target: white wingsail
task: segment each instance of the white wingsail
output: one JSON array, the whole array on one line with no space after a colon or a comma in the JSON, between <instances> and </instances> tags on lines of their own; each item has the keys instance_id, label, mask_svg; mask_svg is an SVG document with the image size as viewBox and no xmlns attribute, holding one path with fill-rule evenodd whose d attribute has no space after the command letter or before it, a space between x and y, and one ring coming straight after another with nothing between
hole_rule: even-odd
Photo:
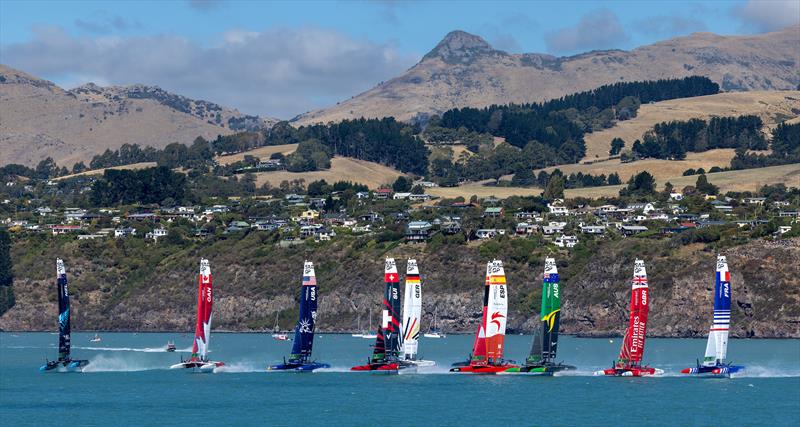
<instances>
[{"instance_id":1,"label":"white wingsail","mask_svg":"<svg viewBox=\"0 0 800 427\"><path fill-rule=\"evenodd\" d=\"M713 323L710 329L703 364L707 366L714 366L723 363L726 357L729 331L729 327L731 312L730 308L731 298L730 273L728 267L727 261L725 256L717 256L714 302Z\"/></svg>"},{"instance_id":2,"label":"white wingsail","mask_svg":"<svg viewBox=\"0 0 800 427\"><path fill-rule=\"evenodd\" d=\"M508 307L508 296L506 279L503 267L502 261L494 260L491 265L491 272L489 280L489 288L487 308L487 313L485 321L487 359L497 362L503 359Z\"/></svg>"},{"instance_id":3,"label":"white wingsail","mask_svg":"<svg viewBox=\"0 0 800 427\"><path fill-rule=\"evenodd\" d=\"M407 265L406 279L405 283L403 313L403 324L402 328L403 334L403 351L405 360L416 360L418 349L418 340L420 332L421 308L421 284L418 266L416 260L409 259Z\"/></svg>"}]
</instances>

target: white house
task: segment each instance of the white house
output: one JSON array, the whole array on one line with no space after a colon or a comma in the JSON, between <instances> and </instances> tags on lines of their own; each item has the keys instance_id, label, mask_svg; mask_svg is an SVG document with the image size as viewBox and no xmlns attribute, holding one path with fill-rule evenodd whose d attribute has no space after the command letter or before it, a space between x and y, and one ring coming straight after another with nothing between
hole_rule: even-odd
<instances>
[{"instance_id":1,"label":"white house","mask_svg":"<svg viewBox=\"0 0 800 427\"><path fill-rule=\"evenodd\" d=\"M562 216L565 215L569 215L569 211L567 207L560 205L548 204L548 208L549 208L551 214L556 215Z\"/></svg>"},{"instance_id":2,"label":"white house","mask_svg":"<svg viewBox=\"0 0 800 427\"><path fill-rule=\"evenodd\" d=\"M559 247L573 248L579 241L576 236L571 236L563 235L558 237L554 240L554 244Z\"/></svg>"},{"instance_id":3,"label":"white house","mask_svg":"<svg viewBox=\"0 0 800 427\"><path fill-rule=\"evenodd\" d=\"M395 200L401 200L408 199L411 195L411 193L407 192L397 192L396 194L395 192L392 198Z\"/></svg>"},{"instance_id":4,"label":"white house","mask_svg":"<svg viewBox=\"0 0 800 427\"><path fill-rule=\"evenodd\" d=\"M136 231L135 229L130 227L125 227L127 228L118 228L114 230L114 237L117 238L121 238L129 236L134 236L136 235Z\"/></svg>"},{"instance_id":5,"label":"white house","mask_svg":"<svg viewBox=\"0 0 800 427\"><path fill-rule=\"evenodd\" d=\"M490 239L495 237L498 235L504 235L506 230L490 229L480 229L475 232L477 237L480 239Z\"/></svg>"},{"instance_id":6,"label":"white house","mask_svg":"<svg viewBox=\"0 0 800 427\"><path fill-rule=\"evenodd\" d=\"M656 209L655 208L653 204L649 202L645 202L647 203L634 203L627 205L627 209L634 211L641 211L646 214L647 214L651 212Z\"/></svg>"}]
</instances>

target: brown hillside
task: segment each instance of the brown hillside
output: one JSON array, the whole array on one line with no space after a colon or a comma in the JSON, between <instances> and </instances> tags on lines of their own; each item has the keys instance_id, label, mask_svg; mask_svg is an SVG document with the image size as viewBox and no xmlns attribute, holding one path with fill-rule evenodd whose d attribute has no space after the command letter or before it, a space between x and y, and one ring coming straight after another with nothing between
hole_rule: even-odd
<instances>
[{"instance_id":1,"label":"brown hillside","mask_svg":"<svg viewBox=\"0 0 800 427\"><path fill-rule=\"evenodd\" d=\"M628 51L615 50L590 52L568 57L558 57L542 54L510 54L494 49L482 38L460 31L451 32L417 64L401 75L361 94L329 108L303 114L296 119L298 123L305 124L363 117L393 116L401 120L408 120L419 114L437 114L455 107L542 101L616 82L650 80L698 75L707 76L719 84L724 91L769 90L795 89L800 81L797 71L800 58L800 28L792 27L777 32L748 36L723 36L707 33L697 33L644 46Z\"/></svg>"}]
</instances>

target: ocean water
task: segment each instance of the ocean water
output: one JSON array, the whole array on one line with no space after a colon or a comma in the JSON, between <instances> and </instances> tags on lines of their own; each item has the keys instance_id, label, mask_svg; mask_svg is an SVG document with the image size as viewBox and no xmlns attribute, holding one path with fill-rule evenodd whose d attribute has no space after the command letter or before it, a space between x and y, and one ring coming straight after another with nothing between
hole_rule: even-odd
<instances>
[{"instance_id":1,"label":"ocean water","mask_svg":"<svg viewBox=\"0 0 800 427\"><path fill-rule=\"evenodd\" d=\"M166 369L188 353L191 337L183 334L103 333L101 343L89 343L92 334L73 333L73 357L92 361L84 373L38 373L45 357L56 357L57 335L48 333L0 333L0 423L4 426L47 425L255 425L374 426L380 424L419 426L512 426L693 425L714 426L741 425L776 426L800 424L800 340L730 340L729 359L748 368L744 375L731 379L688 378L677 374L681 368L692 366L705 349L705 339L648 339L646 350L646 362L667 372L662 378L621 378L593 377L592 372L609 366L619 350L620 340L561 337L558 358L577 367L579 371L556 377L498 376L473 376L447 373L450 364L467 357L473 337L453 334L444 339L421 339L420 352L423 358L437 361L437 366L415 374L391 376L347 372L350 366L366 362L372 341L344 335L320 334L315 341L315 357L332 365L331 369L308 374L264 372L265 365L278 362L291 350L291 343L274 341L268 334L214 333L211 341L212 359L224 361L230 366L226 373L198 374ZM508 357L523 361L530 344L530 336L509 336L506 347ZM170 354L163 350L168 340L174 341L180 351Z\"/></svg>"}]
</instances>

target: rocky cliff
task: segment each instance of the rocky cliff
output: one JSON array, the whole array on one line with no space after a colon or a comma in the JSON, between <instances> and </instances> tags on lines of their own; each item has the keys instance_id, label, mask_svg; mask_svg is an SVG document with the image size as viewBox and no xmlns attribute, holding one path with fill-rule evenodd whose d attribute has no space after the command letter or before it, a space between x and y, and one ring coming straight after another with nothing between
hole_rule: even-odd
<instances>
[{"instance_id":1,"label":"rocky cliff","mask_svg":"<svg viewBox=\"0 0 800 427\"><path fill-rule=\"evenodd\" d=\"M315 260L321 297L319 327L323 331L354 331L359 317L365 327L370 309L376 322L382 290L382 257L395 255L402 270L405 257L417 257L423 277L424 313L423 329L428 327L435 308L442 327L449 332L474 332L480 316L485 262L495 255L504 260L510 287L510 330L530 332L537 322L532 319L539 309L543 256L555 255L562 278L562 332L591 336L620 335L626 324L633 260L637 256L647 261L652 301L648 334L655 336L692 337L705 335L711 320L715 251L700 244L673 247L668 240L628 239L600 243L587 253L550 253L546 248L504 243L473 246L401 245L342 239L338 242L312 247L305 244L282 248L264 234L252 233L244 237L175 247L160 242L160 246L110 241L14 242L16 306L0 317L0 328L7 330L50 330L55 327L56 305L52 273L55 256L65 257L73 296L73 327L78 330L191 330L194 324L195 276L200 255L210 258L215 285L215 328L242 331L271 330L278 312L282 329L291 328L297 314L296 301L303 259ZM733 287L733 337L800 337L800 238L778 243L760 241L722 250L729 258Z\"/></svg>"}]
</instances>

